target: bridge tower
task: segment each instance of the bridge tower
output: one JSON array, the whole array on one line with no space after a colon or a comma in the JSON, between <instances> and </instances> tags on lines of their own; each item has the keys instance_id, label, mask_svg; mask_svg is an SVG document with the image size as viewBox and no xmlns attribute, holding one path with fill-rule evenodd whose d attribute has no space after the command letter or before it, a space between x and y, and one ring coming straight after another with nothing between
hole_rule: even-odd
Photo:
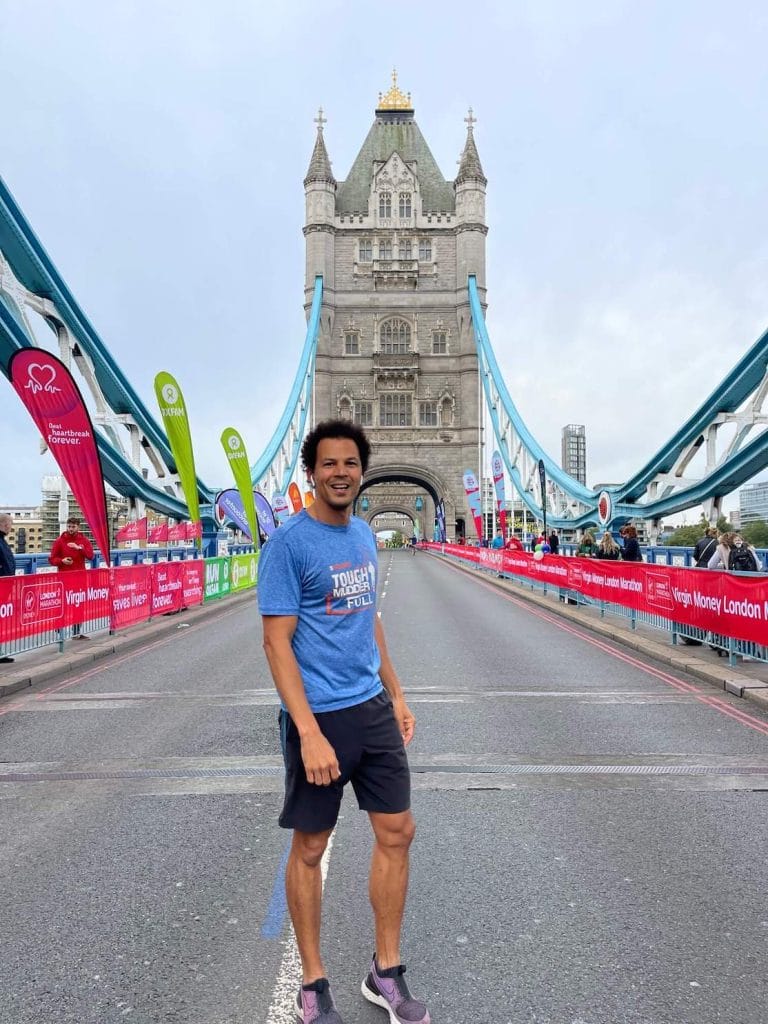
<instances>
[{"instance_id":1,"label":"bridge tower","mask_svg":"<svg viewBox=\"0 0 768 1024\"><path fill-rule=\"evenodd\" d=\"M448 539L464 533L469 520L463 485L464 470L480 471L480 402L477 357L467 295L467 275L474 274L485 303L486 183L474 138L474 118L470 109L465 143L455 181L445 180L416 122L410 96L399 89L395 72L390 90L379 98L375 120L345 180L335 180L324 139L322 109L318 115L316 140L304 184L306 199L306 304L309 311L316 274L324 279L323 307L317 350L313 421L342 416L362 424L371 439L373 455L357 511L370 521L379 512L405 512L428 539L432 537L436 501L445 500Z\"/></svg>"}]
</instances>

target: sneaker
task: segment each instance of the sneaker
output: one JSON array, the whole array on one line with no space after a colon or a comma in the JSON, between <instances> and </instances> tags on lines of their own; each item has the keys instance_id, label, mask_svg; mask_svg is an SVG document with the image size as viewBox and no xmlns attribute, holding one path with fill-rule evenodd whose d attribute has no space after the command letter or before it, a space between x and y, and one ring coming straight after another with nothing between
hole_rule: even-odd
<instances>
[{"instance_id":1,"label":"sneaker","mask_svg":"<svg viewBox=\"0 0 768 1024\"><path fill-rule=\"evenodd\" d=\"M379 971L374 954L370 972L362 983L361 992L367 1000L387 1010L391 1024L430 1024L430 1016L426 1006L423 1002L414 999L411 995L404 977L406 966L402 965Z\"/></svg>"},{"instance_id":2,"label":"sneaker","mask_svg":"<svg viewBox=\"0 0 768 1024\"><path fill-rule=\"evenodd\" d=\"M296 1004L296 1017L298 1024L344 1024L336 1008L327 978L321 978L307 986L301 986L297 995Z\"/></svg>"},{"instance_id":3,"label":"sneaker","mask_svg":"<svg viewBox=\"0 0 768 1024\"><path fill-rule=\"evenodd\" d=\"M16 660L13 657L9 656L2 656L4 657L0 657L0 663L6 664L7 663L12 663Z\"/></svg>"},{"instance_id":4,"label":"sneaker","mask_svg":"<svg viewBox=\"0 0 768 1024\"><path fill-rule=\"evenodd\" d=\"M80 640L90 640L90 638L87 634L77 633L74 638Z\"/></svg>"}]
</instances>

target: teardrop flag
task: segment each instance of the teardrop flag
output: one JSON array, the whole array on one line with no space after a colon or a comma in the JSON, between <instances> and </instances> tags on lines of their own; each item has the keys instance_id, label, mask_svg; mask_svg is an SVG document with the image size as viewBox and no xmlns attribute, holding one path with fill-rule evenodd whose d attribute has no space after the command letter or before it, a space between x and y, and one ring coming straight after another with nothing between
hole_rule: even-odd
<instances>
[{"instance_id":1,"label":"teardrop flag","mask_svg":"<svg viewBox=\"0 0 768 1024\"><path fill-rule=\"evenodd\" d=\"M478 539L482 539L483 534L481 510L481 503L479 487L475 474L469 470L464 473L463 479L468 503L474 522L476 532Z\"/></svg>"},{"instance_id":2,"label":"teardrop flag","mask_svg":"<svg viewBox=\"0 0 768 1024\"><path fill-rule=\"evenodd\" d=\"M240 434L234 427L226 427L221 435L221 442L228 460L243 506L249 526L249 533L255 547L259 546L259 536L257 526L257 518L249 464L246 447Z\"/></svg>"},{"instance_id":3,"label":"teardrop flag","mask_svg":"<svg viewBox=\"0 0 768 1024\"><path fill-rule=\"evenodd\" d=\"M298 486L294 481L289 485L288 494L294 513L298 513L304 507L303 504L300 490Z\"/></svg>"},{"instance_id":4,"label":"teardrop flag","mask_svg":"<svg viewBox=\"0 0 768 1024\"><path fill-rule=\"evenodd\" d=\"M43 349L27 348L14 352L8 363L8 372L12 385L30 414L65 478L108 566L110 559L109 534L102 466L91 419L80 392L69 370L63 362Z\"/></svg>"},{"instance_id":5,"label":"teardrop flag","mask_svg":"<svg viewBox=\"0 0 768 1024\"><path fill-rule=\"evenodd\" d=\"M497 449L492 456L492 470L496 496L497 511L499 520L499 524L503 535L506 539L506 510L505 487L504 470L502 458L500 453Z\"/></svg>"},{"instance_id":6,"label":"teardrop flag","mask_svg":"<svg viewBox=\"0 0 768 1024\"><path fill-rule=\"evenodd\" d=\"M191 521L199 520L199 501L192 443L186 407L180 387L173 376L164 371L156 375L154 385L156 396L190 516Z\"/></svg>"}]
</instances>

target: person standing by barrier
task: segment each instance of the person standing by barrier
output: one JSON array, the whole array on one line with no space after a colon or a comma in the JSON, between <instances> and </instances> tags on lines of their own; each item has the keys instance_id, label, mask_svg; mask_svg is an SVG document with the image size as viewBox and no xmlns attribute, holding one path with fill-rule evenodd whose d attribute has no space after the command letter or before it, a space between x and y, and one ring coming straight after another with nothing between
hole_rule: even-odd
<instances>
[{"instance_id":1,"label":"person standing by barrier","mask_svg":"<svg viewBox=\"0 0 768 1024\"><path fill-rule=\"evenodd\" d=\"M552 530L548 541L550 548L551 554L555 555L559 555L559 536L556 530Z\"/></svg>"},{"instance_id":2,"label":"person standing by barrier","mask_svg":"<svg viewBox=\"0 0 768 1024\"><path fill-rule=\"evenodd\" d=\"M58 570L62 572L82 570L86 568L85 562L93 559L94 554L91 542L80 530L80 520L72 515L67 521L65 531L54 541L49 558L50 564L57 566ZM89 639L87 635L81 632L82 620L74 624L73 631L73 636L81 640Z\"/></svg>"},{"instance_id":3,"label":"person standing by barrier","mask_svg":"<svg viewBox=\"0 0 768 1024\"><path fill-rule=\"evenodd\" d=\"M699 568L707 568L710 559L714 554L717 547L718 530L714 527L709 527L695 545L692 556L694 565Z\"/></svg>"},{"instance_id":4,"label":"person standing by barrier","mask_svg":"<svg viewBox=\"0 0 768 1024\"><path fill-rule=\"evenodd\" d=\"M622 561L633 562L642 562L643 558L637 537L637 530L633 525L627 524L620 530L620 534L623 538L624 542L621 554Z\"/></svg>"},{"instance_id":5,"label":"person standing by barrier","mask_svg":"<svg viewBox=\"0 0 768 1024\"><path fill-rule=\"evenodd\" d=\"M724 570L728 569L730 558L730 553L732 548L735 535L733 532L727 531L718 535L718 542L715 550L707 563L707 568L715 570Z\"/></svg>"},{"instance_id":6,"label":"person standing by barrier","mask_svg":"<svg viewBox=\"0 0 768 1024\"><path fill-rule=\"evenodd\" d=\"M387 651L382 625L376 610L377 551L369 525L351 514L370 455L370 445L361 428L345 419L320 422L304 441L301 458L315 492L314 503L290 519L268 542L260 557L258 589L266 655L282 706L279 717L282 749L286 767L284 807L278 823L294 832L286 870L286 895L302 965L303 979L294 1008L303 1024L343 1024L332 997L320 949L321 860L337 820L345 783L351 781L360 809L368 813L375 837L369 884L376 934L374 959L361 987L364 998L388 1011L391 1022L430 1024L428 1008L409 994L400 957L400 935L407 891L409 849L416 830L410 808L410 775L405 748L412 738L416 724Z\"/></svg>"},{"instance_id":7,"label":"person standing by barrier","mask_svg":"<svg viewBox=\"0 0 768 1024\"><path fill-rule=\"evenodd\" d=\"M15 576L15 556L7 541L7 537L13 528L13 520L10 514L3 512L0 516L0 577L10 577ZM14 663L14 658L8 655L0 656L0 664ZM2 654L2 649L0 649L0 655Z\"/></svg>"},{"instance_id":8,"label":"person standing by barrier","mask_svg":"<svg viewBox=\"0 0 768 1024\"><path fill-rule=\"evenodd\" d=\"M621 555L621 549L614 539L610 532L606 531L601 539L596 551L595 557L599 559L612 560L618 560Z\"/></svg>"},{"instance_id":9,"label":"person standing by barrier","mask_svg":"<svg viewBox=\"0 0 768 1024\"><path fill-rule=\"evenodd\" d=\"M597 546L593 534L588 529L584 533L576 552L576 556L581 557L594 557L597 550Z\"/></svg>"}]
</instances>

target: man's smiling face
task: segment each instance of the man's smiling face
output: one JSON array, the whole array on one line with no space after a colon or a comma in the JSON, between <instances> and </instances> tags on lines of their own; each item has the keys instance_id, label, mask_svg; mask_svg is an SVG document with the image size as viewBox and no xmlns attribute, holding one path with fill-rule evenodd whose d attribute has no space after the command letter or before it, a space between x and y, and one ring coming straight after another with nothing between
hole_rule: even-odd
<instances>
[{"instance_id":1,"label":"man's smiling face","mask_svg":"<svg viewBox=\"0 0 768 1024\"><path fill-rule=\"evenodd\" d=\"M315 502L332 514L343 513L351 507L360 489L362 477L362 465L357 445L353 440L346 438L327 438L320 441L318 445L316 462L312 474L315 492Z\"/></svg>"}]
</instances>

